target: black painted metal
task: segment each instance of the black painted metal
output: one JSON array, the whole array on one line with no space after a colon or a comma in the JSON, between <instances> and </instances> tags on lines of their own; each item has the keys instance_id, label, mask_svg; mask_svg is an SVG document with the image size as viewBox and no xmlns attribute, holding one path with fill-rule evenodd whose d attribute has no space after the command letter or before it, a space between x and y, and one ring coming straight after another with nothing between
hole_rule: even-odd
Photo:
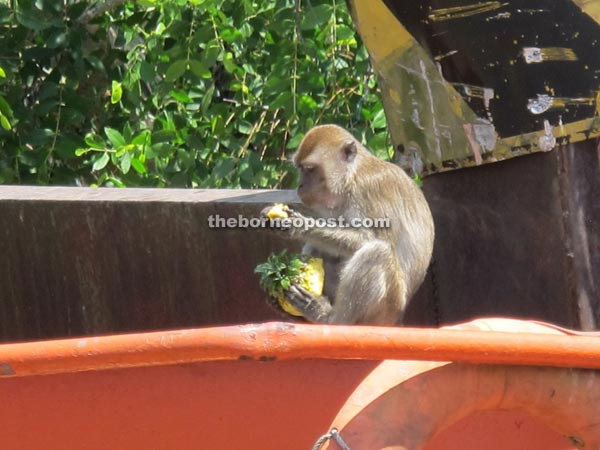
<instances>
[{"instance_id":1,"label":"black painted metal","mask_svg":"<svg viewBox=\"0 0 600 450\"><path fill-rule=\"evenodd\" d=\"M444 79L451 83L462 83L494 89L495 98L489 103L493 122L500 137L507 137L544 129L544 119L555 125L560 119L565 124L594 116L596 107L595 99L600 83L600 26L571 0L514 0L478 3L497 3L499 7L483 13L446 20L435 21L430 18L432 11L471 4L478 2L438 0L383 0L399 20L424 48L428 49L433 59L437 57ZM527 64L523 56L523 47L556 48L570 48L578 59L571 61L547 61L542 64ZM538 95L551 95L563 98L592 98L588 104L570 104L567 108L547 111L542 114L533 114L526 108L530 99L536 99ZM479 117L487 117L482 100L462 95Z\"/></svg>"}]
</instances>

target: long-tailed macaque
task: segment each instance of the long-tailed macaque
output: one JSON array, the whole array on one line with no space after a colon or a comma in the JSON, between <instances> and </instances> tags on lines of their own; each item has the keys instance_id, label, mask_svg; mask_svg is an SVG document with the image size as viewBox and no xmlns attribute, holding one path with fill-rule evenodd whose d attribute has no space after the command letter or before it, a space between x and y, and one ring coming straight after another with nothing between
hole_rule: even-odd
<instances>
[{"instance_id":1,"label":"long-tailed macaque","mask_svg":"<svg viewBox=\"0 0 600 450\"><path fill-rule=\"evenodd\" d=\"M316 298L297 284L287 291L287 300L311 322L354 324L395 324L401 322L408 301L422 282L429 265L433 249L434 227L431 212L420 189L403 170L391 163L382 161L373 155L346 130L333 124L313 127L305 136L294 158L294 162L300 173L300 182L297 191L301 200L318 218L343 218L346 225L351 225L353 220L389 218L389 228L341 227L291 227L288 231L290 237L304 241L303 252L323 258L325 269L325 288L322 296ZM293 210L292 217L306 218Z\"/></svg>"}]
</instances>

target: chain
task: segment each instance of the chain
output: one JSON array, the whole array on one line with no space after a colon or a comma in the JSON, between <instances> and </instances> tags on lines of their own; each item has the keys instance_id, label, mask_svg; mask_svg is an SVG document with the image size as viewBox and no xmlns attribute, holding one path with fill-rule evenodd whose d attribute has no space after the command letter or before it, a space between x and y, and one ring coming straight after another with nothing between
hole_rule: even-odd
<instances>
[{"instance_id":1,"label":"chain","mask_svg":"<svg viewBox=\"0 0 600 450\"><path fill-rule=\"evenodd\" d=\"M333 428L331 431L323 435L316 441L311 450L320 450L324 443L329 440L333 438L339 446L341 448L344 450L351 450L342 438L337 429Z\"/></svg>"}]
</instances>

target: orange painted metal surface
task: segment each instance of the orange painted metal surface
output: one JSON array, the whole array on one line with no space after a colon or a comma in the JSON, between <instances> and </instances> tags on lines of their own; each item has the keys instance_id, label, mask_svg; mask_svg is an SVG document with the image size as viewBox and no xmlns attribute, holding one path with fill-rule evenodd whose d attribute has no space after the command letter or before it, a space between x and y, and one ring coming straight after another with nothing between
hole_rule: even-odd
<instances>
[{"instance_id":1,"label":"orange painted metal surface","mask_svg":"<svg viewBox=\"0 0 600 450\"><path fill-rule=\"evenodd\" d=\"M375 365L368 361L306 360L280 362L232 361L180 364L172 366L106 370L44 376L14 377L0 380L0 409L1 449L6 450L248 450L271 449L308 450L321 433L325 432L347 397Z\"/></svg>"},{"instance_id":2,"label":"orange painted metal surface","mask_svg":"<svg viewBox=\"0 0 600 450\"><path fill-rule=\"evenodd\" d=\"M309 449L319 436L337 426L352 450L377 449L437 450L460 449L513 450L522 449L568 450L580 448L578 439L589 448L600 448L600 371L579 368L600 368L600 337L566 336L554 329L522 321L487 319L442 330L397 328L299 325L277 323L0 345L0 423L3 449L15 450L72 448L93 450L280 449ZM474 442L488 442L484 447L474 447Z\"/></svg>"},{"instance_id":3,"label":"orange painted metal surface","mask_svg":"<svg viewBox=\"0 0 600 450\"><path fill-rule=\"evenodd\" d=\"M505 331L484 331L473 329L433 329L313 325L282 323L259 324L126 335L122 335L0 345L0 373L5 376L20 376L132 367L162 365L203 361L248 359L265 360L281 360L315 358L384 360L393 359L472 362L476 363L533 365L565 367L600 368L600 341L598 337L539 333L544 327L533 328L538 332L513 333Z\"/></svg>"},{"instance_id":4,"label":"orange painted metal surface","mask_svg":"<svg viewBox=\"0 0 600 450\"><path fill-rule=\"evenodd\" d=\"M361 448L394 450L417 449L431 450L466 449L506 450L527 449L566 450L588 448L600 448L600 371L553 366L467 364L429 361L404 361L386 360L372 371L355 390L332 423L343 435L350 448ZM501 334L508 338L523 338L535 333L538 337L552 341L551 337L559 337L564 331L539 323L507 319L481 319L451 328L459 330L478 330L483 333ZM521 356L521 349L517 346L513 350L517 357ZM506 427L506 421L516 423L515 427ZM498 432L502 428L504 432L500 439ZM586 336L599 341L600 337ZM465 430L473 434L464 436ZM338 449L333 445L327 449Z\"/></svg>"},{"instance_id":5,"label":"orange painted metal surface","mask_svg":"<svg viewBox=\"0 0 600 450\"><path fill-rule=\"evenodd\" d=\"M442 450L452 443L452 447L458 448L458 443L465 441L461 433L466 428L472 430L490 444L479 447L461 447L465 449L507 450L515 448L515 437L519 436L519 441L528 446L522 448L553 450L578 448L572 442L582 442L581 448L600 449L600 371L547 367L479 365L414 361L384 361L366 377L349 398L332 423L341 433L351 449L383 449L390 450L413 449ZM507 446L505 441L490 442L489 438L497 433L498 427L494 420L499 416L491 414L480 418L477 428L469 423L482 411L497 412L510 411L514 421L520 416L534 426L527 433L514 430L514 436L506 436L511 445ZM451 428L460 421L467 421L467 426ZM549 446L540 445L544 441L554 442ZM433 439L440 434L446 437ZM333 445L327 449L338 449Z\"/></svg>"},{"instance_id":6,"label":"orange painted metal surface","mask_svg":"<svg viewBox=\"0 0 600 450\"><path fill-rule=\"evenodd\" d=\"M435 436L421 450L464 450L468 449L489 450L577 450L576 437L562 434L527 414L520 411L508 410L495 410L491 411L480 411L460 420Z\"/></svg>"}]
</instances>

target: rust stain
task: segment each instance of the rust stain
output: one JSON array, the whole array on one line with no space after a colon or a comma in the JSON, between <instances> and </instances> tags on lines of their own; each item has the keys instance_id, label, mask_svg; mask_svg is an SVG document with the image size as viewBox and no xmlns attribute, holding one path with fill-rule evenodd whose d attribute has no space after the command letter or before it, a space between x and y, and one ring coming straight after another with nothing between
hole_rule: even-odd
<instances>
[{"instance_id":1,"label":"rust stain","mask_svg":"<svg viewBox=\"0 0 600 450\"><path fill-rule=\"evenodd\" d=\"M488 1L474 4L459 6L456 7L433 9L427 17L433 22L437 22L458 19L472 16L496 10L508 5L508 3L502 3L498 1Z\"/></svg>"}]
</instances>

